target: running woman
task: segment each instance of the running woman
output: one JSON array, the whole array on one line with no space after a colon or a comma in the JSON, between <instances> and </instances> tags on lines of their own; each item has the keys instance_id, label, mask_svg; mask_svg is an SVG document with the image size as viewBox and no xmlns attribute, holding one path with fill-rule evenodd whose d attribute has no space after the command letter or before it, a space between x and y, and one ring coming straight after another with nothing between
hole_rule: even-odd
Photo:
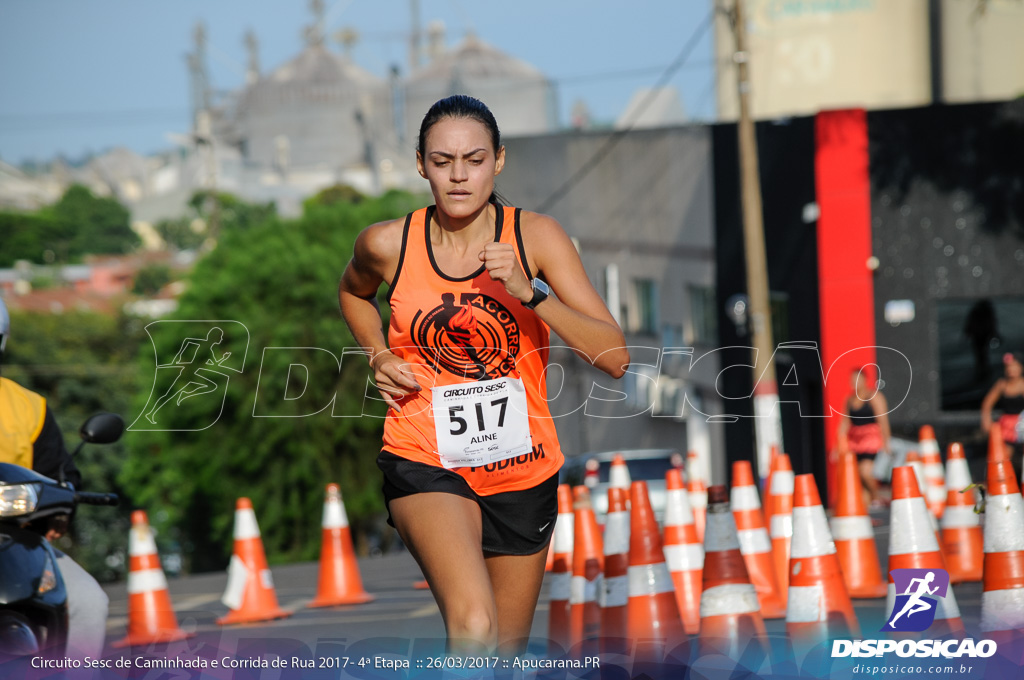
<instances>
[{"instance_id":1,"label":"running woman","mask_svg":"<svg viewBox=\"0 0 1024 680\"><path fill-rule=\"evenodd\" d=\"M496 121L483 102L459 94L434 103L421 123L416 157L419 173L428 180L436 204L398 220L374 224L360 234L340 285L340 307L356 341L368 351L378 390L389 407L378 461L390 520L421 567L444 618L450 654L487 651L514 655L525 650L543 576L547 549L557 515L557 477L563 458L546 401L545 371L551 330L590 364L619 379L630 361L622 332L589 280L574 245L557 221L546 216L503 205L495 199L494 184L506 161ZM386 338L375 296L384 283L391 312Z\"/></svg>"}]
</instances>

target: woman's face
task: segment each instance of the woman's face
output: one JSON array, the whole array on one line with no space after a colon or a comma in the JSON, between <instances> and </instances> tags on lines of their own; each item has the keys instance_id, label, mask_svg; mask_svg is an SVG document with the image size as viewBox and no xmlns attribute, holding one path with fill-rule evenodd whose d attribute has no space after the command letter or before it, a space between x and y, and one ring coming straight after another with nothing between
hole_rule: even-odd
<instances>
[{"instance_id":1,"label":"woman's face","mask_svg":"<svg viewBox=\"0 0 1024 680\"><path fill-rule=\"evenodd\" d=\"M489 199L494 187L494 178L501 172L504 162L504 146L495 153L489 132L484 124L473 119L461 118L443 118L433 125L426 135L423 154L417 153L417 164L420 174L429 181L438 209L453 218L464 218L474 215Z\"/></svg>"},{"instance_id":2,"label":"woman's face","mask_svg":"<svg viewBox=\"0 0 1024 680\"><path fill-rule=\"evenodd\" d=\"M1015 359L1012 359L1005 364L1005 373L1006 377L1014 379L1019 378L1024 374L1024 367L1020 362Z\"/></svg>"}]
</instances>

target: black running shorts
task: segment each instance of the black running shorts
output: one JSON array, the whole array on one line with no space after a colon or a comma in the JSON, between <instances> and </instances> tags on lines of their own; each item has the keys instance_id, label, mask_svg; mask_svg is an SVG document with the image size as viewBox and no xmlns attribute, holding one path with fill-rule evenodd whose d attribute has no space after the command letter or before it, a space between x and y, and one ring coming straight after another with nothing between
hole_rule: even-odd
<instances>
[{"instance_id":1,"label":"black running shorts","mask_svg":"<svg viewBox=\"0 0 1024 680\"><path fill-rule=\"evenodd\" d=\"M462 476L445 468L408 460L383 450L376 459L384 478L383 489L386 505L393 500L418 493L433 492L451 493L474 501L480 506L482 521L482 547L484 551L509 555L532 555L543 549L549 542L558 512L557 501L558 473L534 487L523 490L480 496L473 490ZM395 526L389 511L388 524Z\"/></svg>"}]
</instances>

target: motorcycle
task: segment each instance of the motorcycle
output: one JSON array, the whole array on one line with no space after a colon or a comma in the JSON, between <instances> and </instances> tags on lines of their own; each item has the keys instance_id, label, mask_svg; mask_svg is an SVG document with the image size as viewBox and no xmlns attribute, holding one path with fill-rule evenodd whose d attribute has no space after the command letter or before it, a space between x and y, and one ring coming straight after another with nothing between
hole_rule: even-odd
<instances>
[{"instance_id":1,"label":"motorcycle","mask_svg":"<svg viewBox=\"0 0 1024 680\"><path fill-rule=\"evenodd\" d=\"M119 500L116 494L80 492L64 479L63 469L55 480L14 464L0 463L0 655L7 657L24 657L38 655L62 656L65 651L68 626L67 592L57 564L57 554L45 537L54 518L72 515L78 503L94 505L117 505ZM81 442L72 454L77 454L86 443L105 444L117 442L126 427L120 416L110 413L99 413L88 418L80 430Z\"/></svg>"}]
</instances>

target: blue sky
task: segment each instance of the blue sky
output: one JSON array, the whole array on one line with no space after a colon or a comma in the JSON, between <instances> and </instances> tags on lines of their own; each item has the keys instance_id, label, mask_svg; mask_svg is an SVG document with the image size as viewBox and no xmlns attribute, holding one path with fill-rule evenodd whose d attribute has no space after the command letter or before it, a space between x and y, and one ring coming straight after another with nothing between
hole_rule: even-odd
<instances>
[{"instance_id":1,"label":"blue sky","mask_svg":"<svg viewBox=\"0 0 1024 680\"><path fill-rule=\"evenodd\" d=\"M142 2L135 0L0 0L0 158L8 162L49 159L60 153L70 158L120 145L145 153L171 147L165 133L186 131L189 124L189 86L184 55L190 50L193 25L200 19L207 25L210 78L217 89L232 90L243 85L246 57L242 36L251 27L259 37L262 68L265 72L295 55L303 47L302 30L312 19L307 0L176 0L172 2ZM445 23L450 46L472 29L481 39L537 67L558 84L558 99L563 125L575 100L585 100L595 120L610 121L620 115L635 88L652 85L708 15L712 0L654 0L625 3L606 0L518 0L514 3L474 2L470 0L419 0L422 25L437 18ZM407 32L410 26L410 0L325 0L328 35L350 25L363 35L353 54L361 66L383 77L394 62L407 72ZM696 50L671 82L681 93L690 116L705 119L715 116L712 29L704 32Z\"/></svg>"}]
</instances>

